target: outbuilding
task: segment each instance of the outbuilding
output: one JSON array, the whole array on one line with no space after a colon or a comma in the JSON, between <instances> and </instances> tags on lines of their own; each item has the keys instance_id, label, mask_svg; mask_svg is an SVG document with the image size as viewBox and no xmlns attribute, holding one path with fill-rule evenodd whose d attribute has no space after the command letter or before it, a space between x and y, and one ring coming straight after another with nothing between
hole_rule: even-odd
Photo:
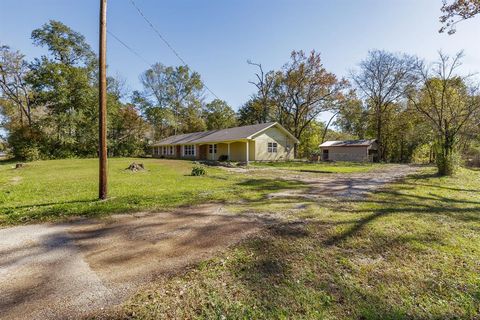
<instances>
[{"instance_id":1,"label":"outbuilding","mask_svg":"<svg viewBox=\"0 0 480 320\"><path fill-rule=\"evenodd\" d=\"M367 162L374 162L378 161L378 142L374 139L369 140L357 140L335 141L326 141L320 145L321 159L324 161L344 161Z\"/></svg>"}]
</instances>

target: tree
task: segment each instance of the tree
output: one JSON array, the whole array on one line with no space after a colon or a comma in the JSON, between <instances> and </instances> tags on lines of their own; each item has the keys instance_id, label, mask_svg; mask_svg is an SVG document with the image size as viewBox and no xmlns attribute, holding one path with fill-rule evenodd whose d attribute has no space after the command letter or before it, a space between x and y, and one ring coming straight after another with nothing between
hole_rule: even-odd
<instances>
[{"instance_id":1,"label":"tree","mask_svg":"<svg viewBox=\"0 0 480 320\"><path fill-rule=\"evenodd\" d=\"M346 112L351 111L351 109L359 104L361 105L361 101L357 98L355 93L352 89L340 103L334 105L330 111L332 113L329 119L325 125L325 127L322 134L321 143L325 142L326 141L326 137L331 124L335 122L332 121L342 112L345 114Z\"/></svg>"},{"instance_id":2,"label":"tree","mask_svg":"<svg viewBox=\"0 0 480 320\"><path fill-rule=\"evenodd\" d=\"M145 138L148 127L146 122L140 115L133 105L127 105L121 107L116 114L111 117L109 128L109 151L114 156L137 156L143 154L146 143Z\"/></svg>"},{"instance_id":3,"label":"tree","mask_svg":"<svg viewBox=\"0 0 480 320\"><path fill-rule=\"evenodd\" d=\"M35 45L40 46L47 46L54 59L65 65L77 65L81 63L88 64L94 63L95 59L95 55L90 47L86 42L85 37L81 34L73 30L61 22L53 20L51 20L40 28L33 30L31 36Z\"/></svg>"},{"instance_id":4,"label":"tree","mask_svg":"<svg viewBox=\"0 0 480 320\"><path fill-rule=\"evenodd\" d=\"M338 80L334 74L327 71L323 66L321 61L320 54L313 51L308 55L301 51L293 51L291 55L291 61L284 65L281 72L275 73L278 78L275 90L275 100L278 111L276 118L298 139L300 139L304 130L306 130L312 122L317 119L322 112L334 109L343 99L343 91L347 86L347 81L343 80ZM297 147L295 147L295 155L297 155Z\"/></svg>"},{"instance_id":5,"label":"tree","mask_svg":"<svg viewBox=\"0 0 480 320\"><path fill-rule=\"evenodd\" d=\"M30 71L28 64L25 60L24 55L17 51L13 51L7 46L0 46L0 97L11 102L18 110L20 125L24 125L24 119L26 119L28 126L32 127L32 110L35 108L36 102L29 84L25 80L26 76Z\"/></svg>"},{"instance_id":6,"label":"tree","mask_svg":"<svg viewBox=\"0 0 480 320\"><path fill-rule=\"evenodd\" d=\"M439 31L441 33L447 31L448 34L454 34L456 31L456 24L462 21L472 18L480 13L480 0L455 0L451 3L444 0L441 10L443 14L440 18L440 21L443 25Z\"/></svg>"},{"instance_id":7,"label":"tree","mask_svg":"<svg viewBox=\"0 0 480 320\"><path fill-rule=\"evenodd\" d=\"M436 158L439 175L450 175L454 173L457 165L458 140L462 128L475 119L480 109L480 100L478 94L478 86L469 85L469 76L462 76L456 73L461 63L463 52L452 57L439 52L439 61L429 65L419 61L417 69L421 81L419 87L409 90L409 99L414 106L430 124L436 135Z\"/></svg>"},{"instance_id":8,"label":"tree","mask_svg":"<svg viewBox=\"0 0 480 320\"><path fill-rule=\"evenodd\" d=\"M241 125L248 125L264 123L263 107L260 101L255 97L250 98L244 105L239 108L238 113L238 123ZM273 120L273 117L267 118L267 122Z\"/></svg>"},{"instance_id":9,"label":"tree","mask_svg":"<svg viewBox=\"0 0 480 320\"><path fill-rule=\"evenodd\" d=\"M265 123L269 121L270 114L274 106L274 102L272 98L272 92L274 89L276 79L275 74L273 71L264 72L262 65L258 63L247 61L248 64L258 67L259 72L255 74L257 81L248 81L252 84L257 88L257 92L254 98L256 102L260 105L260 123Z\"/></svg>"},{"instance_id":10,"label":"tree","mask_svg":"<svg viewBox=\"0 0 480 320\"><path fill-rule=\"evenodd\" d=\"M348 99L340 106L337 117L335 121L335 125L343 132L350 134L358 139L365 139L367 135L367 131L369 128L369 122L370 114L368 109L366 105L360 99L356 98Z\"/></svg>"},{"instance_id":11,"label":"tree","mask_svg":"<svg viewBox=\"0 0 480 320\"><path fill-rule=\"evenodd\" d=\"M203 128L201 114L204 87L199 74L190 70L188 66L166 67L160 63L156 63L142 74L140 78L144 87L144 91L135 93L136 103L140 102L141 111L149 118L155 117L169 113L173 115L168 120L174 134L190 132ZM165 119L156 118L151 124L155 126L159 123L163 123ZM155 127L158 136L163 136L167 133L158 133L159 127ZM162 109L158 113L156 109ZM190 124L194 124L193 128Z\"/></svg>"},{"instance_id":12,"label":"tree","mask_svg":"<svg viewBox=\"0 0 480 320\"><path fill-rule=\"evenodd\" d=\"M237 122L235 113L231 107L223 100L216 99L206 105L204 111L204 117L206 124L208 130L216 130L221 129L230 128L235 126Z\"/></svg>"},{"instance_id":13,"label":"tree","mask_svg":"<svg viewBox=\"0 0 480 320\"><path fill-rule=\"evenodd\" d=\"M383 136L382 127L384 115L393 104L404 97L405 90L417 81L414 72L416 59L412 56L395 54L379 50L369 51L367 58L360 63L360 70L351 76L355 84L364 95L368 105L372 108L375 116L376 126L376 138L379 145L379 153L381 161L386 159L385 145L383 143Z\"/></svg>"}]
</instances>

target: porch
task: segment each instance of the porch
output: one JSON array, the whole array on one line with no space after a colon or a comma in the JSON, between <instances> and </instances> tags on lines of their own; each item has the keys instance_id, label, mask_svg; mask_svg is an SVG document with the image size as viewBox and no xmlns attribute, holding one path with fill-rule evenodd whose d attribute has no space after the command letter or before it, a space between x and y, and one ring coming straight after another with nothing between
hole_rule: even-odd
<instances>
[{"instance_id":1,"label":"porch","mask_svg":"<svg viewBox=\"0 0 480 320\"><path fill-rule=\"evenodd\" d=\"M231 161L244 161L246 162L255 160L255 141L251 140L247 140L243 141L237 141L216 143L206 144L198 144L197 146L198 154L196 155L196 159L203 160L216 160L225 159Z\"/></svg>"}]
</instances>

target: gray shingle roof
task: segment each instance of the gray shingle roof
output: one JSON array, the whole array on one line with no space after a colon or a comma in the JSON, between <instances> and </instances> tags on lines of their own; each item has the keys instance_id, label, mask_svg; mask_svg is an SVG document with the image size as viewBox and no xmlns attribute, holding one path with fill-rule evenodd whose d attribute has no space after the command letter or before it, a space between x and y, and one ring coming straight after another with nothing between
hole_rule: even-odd
<instances>
[{"instance_id":1,"label":"gray shingle roof","mask_svg":"<svg viewBox=\"0 0 480 320\"><path fill-rule=\"evenodd\" d=\"M187 144L204 143L208 143L246 139L260 131L270 127L276 123L271 121L270 123L266 123L244 126L225 129L191 133L171 136L153 144L153 146L164 145Z\"/></svg>"},{"instance_id":2,"label":"gray shingle roof","mask_svg":"<svg viewBox=\"0 0 480 320\"><path fill-rule=\"evenodd\" d=\"M320 147L339 147L358 146L369 146L375 142L377 140L373 139L369 139L371 140L356 140L336 141L327 141L321 144Z\"/></svg>"}]
</instances>

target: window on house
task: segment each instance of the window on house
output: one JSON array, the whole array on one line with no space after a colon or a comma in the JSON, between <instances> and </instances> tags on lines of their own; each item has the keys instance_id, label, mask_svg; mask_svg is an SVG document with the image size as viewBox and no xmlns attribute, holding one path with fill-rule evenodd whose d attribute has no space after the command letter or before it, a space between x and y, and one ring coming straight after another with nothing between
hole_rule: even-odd
<instances>
[{"instance_id":1,"label":"window on house","mask_svg":"<svg viewBox=\"0 0 480 320\"><path fill-rule=\"evenodd\" d=\"M275 142L268 142L268 144L267 149L268 153L277 153L277 143Z\"/></svg>"},{"instance_id":2,"label":"window on house","mask_svg":"<svg viewBox=\"0 0 480 320\"><path fill-rule=\"evenodd\" d=\"M194 156L195 154L195 146L193 145L185 145L184 148L184 155L187 156Z\"/></svg>"},{"instance_id":3,"label":"window on house","mask_svg":"<svg viewBox=\"0 0 480 320\"><path fill-rule=\"evenodd\" d=\"M170 150L169 154L172 155L174 154L174 151L173 146L170 146L169 150L170 148Z\"/></svg>"},{"instance_id":4,"label":"window on house","mask_svg":"<svg viewBox=\"0 0 480 320\"><path fill-rule=\"evenodd\" d=\"M213 144L215 145L209 145L209 154L213 154L212 153L216 154L217 152L217 144Z\"/></svg>"}]
</instances>

